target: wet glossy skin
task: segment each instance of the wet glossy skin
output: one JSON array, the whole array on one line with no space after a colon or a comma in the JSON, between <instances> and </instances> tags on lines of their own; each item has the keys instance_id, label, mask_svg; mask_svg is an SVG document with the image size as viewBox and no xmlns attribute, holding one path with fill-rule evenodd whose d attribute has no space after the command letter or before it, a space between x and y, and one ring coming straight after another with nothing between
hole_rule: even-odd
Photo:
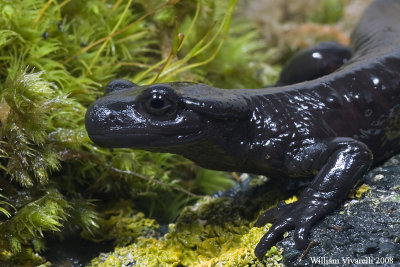
<instances>
[{"instance_id":1,"label":"wet glossy skin","mask_svg":"<svg viewBox=\"0 0 400 267\"><path fill-rule=\"evenodd\" d=\"M284 66L279 79L275 86L280 86L292 84L315 79L331 73L336 70L349 60L351 56L351 49L345 46L332 42L322 42L299 52L288 61Z\"/></svg>"},{"instance_id":2,"label":"wet glossy skin","mask_svg":"<svg viewBox=\"0 0 400 267\"><path fill-rule=\"evenodd\" d=\"M255 255L261 259L270 247L280 240L285 231L295 229L294 239L298 249L303 249L308 245L307 234L314 223L338 207L359 178L372 166L381 163L389 157L400 152L400 1L390 0L377 0L367 9L352 36L353 57L343 66L330 74L313 80L290 84L298 81L296 70L300 61L308 65L313 65L313 51L296 55L301 60L292 60L282 73L290 73L285 77L281 77L280 84L287 85L255 90L224 90L202 84L186 83L172 83L138 86L124 80L112 81L107 88L106 95L91 105L86 113L86 125L89 136L96 144L106 147L130 147L162 152L170 152L180 154L207 168L221 170L248 172L267 175L272 178L288 177L313 179L311 183L300 196L298 202L269 210L258 219L257 227L275 219L274 224L257 245ZM325 74L312 66L299 72L305 74L303 80ZM337 59L333 57L332 62L344 62L348 57L339 46ZM325 57L331 57L333 53L327 52Z\"/></svg>"}]
</instances>

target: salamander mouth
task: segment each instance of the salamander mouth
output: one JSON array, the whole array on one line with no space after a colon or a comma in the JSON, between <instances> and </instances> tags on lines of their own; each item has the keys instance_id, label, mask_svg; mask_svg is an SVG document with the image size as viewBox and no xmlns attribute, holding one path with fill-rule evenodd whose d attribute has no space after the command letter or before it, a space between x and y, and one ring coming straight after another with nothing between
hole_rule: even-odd
<instances>
[{"instance_id":1,"label":"salamander mouth","mask_svg":"<svg viewBox=\"0 0 400 267\"><path fill-rule=\"evenodd\" d=\"M96 144L102 147L116 148L131 147L129 148L144 149L148 150L151 148L156 148L169 147L194 142L201 138L203 132L200 130L192 131L187 131L180 133L143 133L111 133L111 131L104 132L92 133L88 132L89 138Z\"/></svg>"}]
</instances>

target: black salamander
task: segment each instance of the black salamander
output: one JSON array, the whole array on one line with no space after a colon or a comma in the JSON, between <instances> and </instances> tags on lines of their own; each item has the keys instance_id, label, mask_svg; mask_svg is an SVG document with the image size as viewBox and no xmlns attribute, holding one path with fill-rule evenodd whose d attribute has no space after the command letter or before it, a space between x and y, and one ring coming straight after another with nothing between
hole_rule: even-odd
<instances>
[{"instance_id":1,"label":"black salamander","mask_svg":"<svg viewBox=\"0 0 400 267\"><path fill-rule=\"evenodd\" d=\"M380 164L400 151L400 0L377 0L367 8L351 37L352 57L349 50L339 45L323 44L299 53L284 69L277 86L260 89L219 89L203 84L178 82L138 86L126 80L115 80L107 86L105 95L90 106L86 114L86 126L89 136L94 143L106 147L129 147L160 152L170 152L180 154L206 168L262 174L272 178L288 177L312 179L310 185L302 192L297 202L272 209L262 214L255 225L261 226L272 220L276 221L256 247L255 255L261 259L270 247L280 240L285 231L295 229L294 238L297 249L305 249L308 243L307 237L312 225L338 207L358 180L373 166ZM331 63L325 66L319 59L328 58Z\"/></svg>"}]
</instances>

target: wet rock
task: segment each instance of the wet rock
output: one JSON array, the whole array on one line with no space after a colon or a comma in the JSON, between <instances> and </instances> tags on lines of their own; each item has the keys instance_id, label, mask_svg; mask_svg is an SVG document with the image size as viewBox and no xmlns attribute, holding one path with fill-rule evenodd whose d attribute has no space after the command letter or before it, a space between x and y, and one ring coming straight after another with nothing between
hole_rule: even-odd
<instances>
[{"instance_id":1,"label":"wet rock","mask_svg":"<svg viewBox=\"0 0 400 267\"><path fill-rule=\"evenodd\" d=\"M371 188L359 198L350 199L346 201L342 207L321 221L312 229L309 240L317 243L307 254L302 256L303 252L295 249L293 238L293 231L289 232L289 236L278 244L278 248L284 248L283 259L284 264L288 266L320 266L324 265L341 266L400 266L400 157L394 157L385 164L369 172L359 183L366 185Z\"/></svg>"}]
</instances>

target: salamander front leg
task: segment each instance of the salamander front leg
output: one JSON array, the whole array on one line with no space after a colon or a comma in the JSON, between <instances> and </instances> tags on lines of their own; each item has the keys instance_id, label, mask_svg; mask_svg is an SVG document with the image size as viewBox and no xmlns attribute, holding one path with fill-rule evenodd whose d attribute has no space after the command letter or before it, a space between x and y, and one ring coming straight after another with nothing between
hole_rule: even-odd
<instances>
[{"instance_id":1,"label":"salamander front leg","mask_svg":"<svg viewBox=\"0 0 400 267\"><path fill-rule=\"evenodd\" d=\"M255 254L258 258L262 259L267 251L277 242L282 239L283 234L288 230L295 229L294 238L296 248L300 250L306 248L308 243L308 235L311 228L317 221L336 209L339 204L347 197L349 191L355 184L359 178L367 172L372 163L372 153L365 144L356 140L349 138L336 138L331 141L312 145L293 155L293 160L289 161L290 168L296 168L301 171L308 170L319 170L318 173L311 183L301 194L298 201L289 205L279 206L264 213L257 221L256 226L260 227L273 220L276 220L274 224L264 236L262 237L255 250Z\"/></svg>"}]
</instances>

